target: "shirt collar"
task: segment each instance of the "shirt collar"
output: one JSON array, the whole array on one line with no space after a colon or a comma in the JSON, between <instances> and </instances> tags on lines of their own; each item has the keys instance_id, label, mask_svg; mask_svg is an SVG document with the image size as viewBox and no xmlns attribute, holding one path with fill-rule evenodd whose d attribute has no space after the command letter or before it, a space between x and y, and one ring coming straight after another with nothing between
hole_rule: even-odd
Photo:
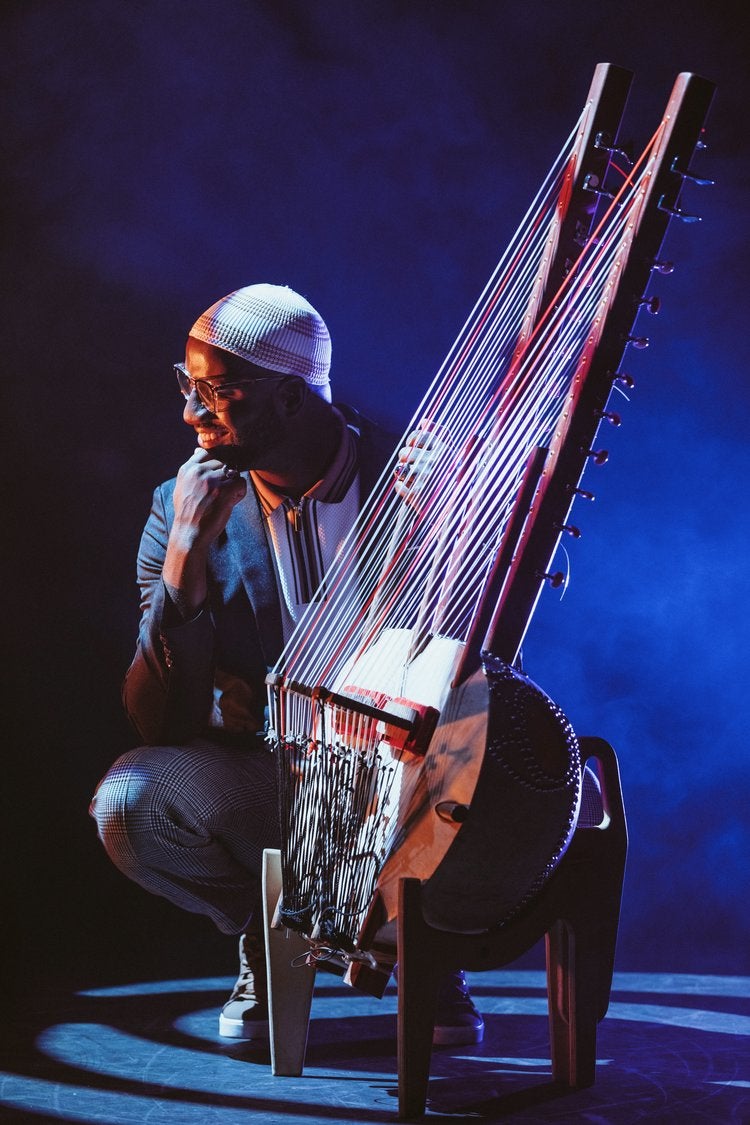
<instances>
[{"instance_id":1,"label":"shirt collar","mask_svg":"<svg viewBox=\"0 0 750 1125\"><path fill-rule=\"evenodd\" d=\"M359 432L355 427L348 424L340 411L333 407L333 411L340 429L340 438L337 451L322 478L313 484L303 495L307 498L326 503L337 503L343 500L351 485L358 470L358 442ZM290 499L283 491L277 490L255 472L251 470L250 477L260 502L263 514L267 516L284 502Z\"/></svg>"}]
</instances>

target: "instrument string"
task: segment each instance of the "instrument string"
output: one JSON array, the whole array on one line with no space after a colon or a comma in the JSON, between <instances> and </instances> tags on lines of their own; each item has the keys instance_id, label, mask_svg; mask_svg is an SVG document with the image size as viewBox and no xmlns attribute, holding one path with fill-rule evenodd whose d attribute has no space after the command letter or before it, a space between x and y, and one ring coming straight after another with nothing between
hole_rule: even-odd
<instances>
[{"instance_id":1,"label":"instrument string","mask_svg":"<svg viewBox=\"0 0 750 1125\"><path fill-rule=\"evenodd\" d=\"M383 861L400 829L398 817L389 813L403 783L402 754L387 742L383 721L318 691L319 686L362 695L377 708L401 692L391 689L404 669L388 670L388 687L357 686L360 668L390 664L391 640L403 664L419 651L423 637L440 636L465 640L511 516L530 451L555 446L576 376L588 363L603 311L617 290L619 256L633 235L660 126L602 215L554 296L539 308L547 283L545 267L559 228L560 204L573 163L579 120L426 393L402 439L404 447L417 434L410 452L419 485L409 502L393 488L393 465L385 469L326 579L327 599L311 606L290 637L276 668L283 678L274 695L275 744L287 782L280 795L285 913L296 917L315 940L353 949ZM401 633L411 639L399 648Z\"/></svg>"},{"instance_id":2,"label":"instrument string","mask_svg":"<svg viewBox=\"0 0 750 1125\"><path fill-rule=\"evenodd\" d=\"M525 253L528 271L533 269L534 254L528 254L529 231L540 230L539 212L541 199L547 197L547 209L554 206L554 200L559 192L560 181L569 161L569 150L580 125L578 121L537 193L512 240L482 292L477 302L416 411L415 418L421 418L442 382L450 386L450 379L446 380L446 375L457 362L457 356L468 349L467 343L498 291L504 289ZM296 649L307 649L311 631L304 627L297 629L288 642L280 662L287 668L294 664ZM369 520L352 529L348 542L343 546L342 557L351 553L351 543L356 542L356 550L361 550L361 543L380 514L379 504ZM385 470L372 495L378 495L383 486L390 486L390 472Z\"/></svg>"},{"instance_id":3,"label":"instrument string","mask_svg":"<svg viewBox=\"0 0 750 1125\"><path fill-rule=\"evenodd\" d=\"M453 398L459 400L464 417L471 417L470 406L472 403L472 398L462 393L462 388L457 380L453 387ZM443 424L454 425L450 414L447 413ZM540 384L540 390L539 399L543 400L546 388L543 384ZM488 367L492 357L485 357ZM482 309L481 315L486 317L486 309ZM441 478L440 482L441 486L444 482ZM362 566L360 569L360 577L362 574ZM633 180L633 174L631 174L630 180ZM482 393L478 389L477 394ZM405 605L405 610L408 608Z\"/></svg>"},{"instance_id":4,"label":"instrument string","mask_svg":"<svg viewBox=\"0 0 750 1125\"><path fill-rule=\"evenodd\" d=\"M282 802L283 869L287 880L284 887L284 921L299 926L309 931L315 940L352 946L373 893L378 872L397 830L397 818L376 815L391 806L402 752L382 747L382 732L376 720L337 704L315 701L290 689L283 689L282 706L293 730L299 722L307 722L307 729L315 735L301 754L300 739L279 739L279 748L292 781L289 798ZM326 848L318 846L325 839Z\"/></svg>"},{"instance_id":5,"label":"instrument string","mask_svg":"<svg viewBox=\"0 0 750 1125\"><path fill-rule=\"evenodd\" d=\"M642 192L638 183L638 191L632 193L629 203L630 211L623 210L617 218L620 230L614 232L618 240L611 244L613 248L608 259L601 258L600 262L589 266L588 275L584 275L584 285L591 286L596 279L594 275L595 269L599 270L599 275L608 278L612 270L612 263L623 251L623 234L625 228L632 229L634 224L632 210L638 208ZM442 621L438 631L451 633L456 627L455 623L450 621ZM656 143L661 130L657 130L649 148L644 155L642 162L647 154ZM461 586L453 580L449 585L449 589L454 591ZM569 316L569 310L559 311L558 316L562 315ZM454 617L458 617L460 606L456 606ZM584 309L585 315L590 316L589 309ZM550 408L553 404L551 398L547 404ZM610 238L609 232L606 238ZM596 302L590 302L591 306ZM571 293L571 304L573 294ZM611 245L607 241L606 245Z\"/></svg>"},{"instance_id":6,"label":"instrument string","mask_svg":"<svg viewBox=\"0 0 750 1125\"><path fill-rule=\"evenodd\" d=\"M458 404L453 413L446 412L445 417L447 425L451 427L458 432L458 440L459 444L466 438L466 432L460 423L460 419L470 419L472 410L475 410L475 402L486 394L486 382L490 378L493 358L491 354L484 357L484 368L486 373L484 383L478 382L476 386L472 388L469 394L461 395L461 386L454 388L452 392L453 398ZM482 357L475 357L475 363L479 362ZM452 419L459 419L458 427ZM360 575L361 577L363 568L360 562ZM392 491L388 482L388 492ZM453 405L449 400L448 405ZM368 538L366 532L364 538ZM328 643L327 639L324 643Z\"/></svg>"},{"instance_id":7,"label":"instrument string","mask_svg":"<svg viewBox=\"0 0 750 1125\"><path fill-rule=\"evenodd\" d=\"M460 387L454 392L456 398L461 402L462 415L451 414L447 412L441 417L439 415L439 423L449 429L459 430L459 440L465 436L461 430L459 423L458 427L453 420L455 417L471 418L471 414L467 407L467 395L461 396ZM538 381L535 392L537 401L541 403L545 403L549 414L553 414L555 403L550 398L548 385ZM513 457L515 450L509 445L506 449L506 457ZM446 481L439 475L436 479L440 488ZM485 358L488 367L492 359L492 355ZM568 335L573 331L568 328ZM537 358L532 352L532 358ZM552 377L556 377L554 371Z\"/></svg>"},{"instance_id":8,"label":"instrument string","mask_svg":"<svg viewBox=\"0 0 750 1125\"><path fill-rule=\"evenodd\" d=\"M552 414L555 403L553 398L548 397L548 388L545 384L539 383L539 393L538 398L540 402L545 402L547 406L549 414ZM457 387L455 394L457 398L461 398L460 391ZM508 446L508 457L514 451L511 446ZM466 408L467 398L464 396L462 400L464 408ZM465 416L470 416L469 411L467 410ZM589 279L589 285L593 279ZM606 270L606 266L601 268ZM440 481L441 486L444 481ZM631 182L633 177L630 175Z\"/></svg>"},{"instance_id":9,"label":"instrument string","mask_svg":"<svg viewBox=\"0 0 750 1125\"><path fill-rule=\"evenodd\" d=\"M467 435L462 432L460 422L460 417L471 418L471 410L469 406L473 406L473 396L462 395L462 386L458 380L453 389L453 399L460 403L461 415L449 408L437 421L448 429L458 429L460 442ZM495 357L490 344L490 350L486 355L484 349L478 351L479 358L484 360L488 370ZM548 387L540 381L539 392L536 397L539 402L544 402L545 396L548 392ZM445 479L438 477L441 488L445 483ZM482 392L480 387L475 394L480 396ZM546 401L552 410L553 403L549 403L549 397Z\"/></svg>"}]
</instances>

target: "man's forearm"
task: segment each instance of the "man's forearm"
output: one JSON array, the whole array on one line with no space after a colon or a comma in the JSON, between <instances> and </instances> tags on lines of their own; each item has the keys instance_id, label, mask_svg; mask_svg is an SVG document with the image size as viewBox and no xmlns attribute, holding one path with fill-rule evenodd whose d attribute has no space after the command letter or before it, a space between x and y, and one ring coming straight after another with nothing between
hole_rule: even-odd
<instances>
[{"instance_id":1,"label":"man's forearm","mask_svg":"<svg viewBox=\"0 0 750 1125\"><path fill-rule=\"evenodd\" d=\"M190 534L181 534L173 529L168 544L162 573L163 581L170 598L184 620L191 620L205 604L207 596L207 548L192 541Z\"/></svg>"},{"instance_id":2,"label":"man's forearm","mask_svg":"<svg viewBox=\"0 0 750 1125\"><path fill-rule=\"evenodd\" d=\"M156 743L192 735L206 720L212 703L214 628L209 609L200 610L206 599L206 556L200 548L192 552L181 552L181 529L173 530L169 489L160 488L155 491L152 507L139 549L138 570L142 614L137 651L125 679L122 698L129 718L145 742ZM168 573L171 580L169 589L165 580Z\"/></svg>"}]
</instances>

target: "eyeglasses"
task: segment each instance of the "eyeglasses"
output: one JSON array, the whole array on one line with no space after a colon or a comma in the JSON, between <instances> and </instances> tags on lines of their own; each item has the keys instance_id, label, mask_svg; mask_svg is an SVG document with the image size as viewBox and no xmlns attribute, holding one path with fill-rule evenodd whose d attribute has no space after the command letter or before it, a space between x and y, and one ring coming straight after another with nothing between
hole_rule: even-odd
<instances>
[{"instance_id":1,"label":"eyeglasses","mask_svg":"<svg viewBox=\"0 0 750 1125\"><path fill-rule=\"evenodd\" d=\"M232 401L242 397L238 389L249 384L254 384L271 379L284 378L283 373L257 377L219 384L213 384L206 379L194 379L188 372L183 363L174 364L174 369L182 395L187 400L194 390L202 404L213 414L219 413L222 403Z\"/></svg>"}]
</instances>

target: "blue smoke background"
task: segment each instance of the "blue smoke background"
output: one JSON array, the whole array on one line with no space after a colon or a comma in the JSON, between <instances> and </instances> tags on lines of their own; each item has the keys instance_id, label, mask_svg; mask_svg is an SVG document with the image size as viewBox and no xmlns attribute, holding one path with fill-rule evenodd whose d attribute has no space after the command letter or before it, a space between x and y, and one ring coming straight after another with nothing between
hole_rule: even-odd
<instances>
[{"instance_id":1,"label":"blue smoke background","mask_svg":"<svg viewBox=\"0 0 750 1125\"><path fill-rule=\"evenodd\" d=\"M132 740L119 709L119 684L137 633L134 555L154 484L173 474L192 449L171 373L194 317L221 294L256 280L288 283L310 297L332 328L336 395L398 430L411 415L582 107L596 62L612 61L637 73L623 136L646 143L680 70L699 72L719 85L699 166L718 186L687 189L684 206L705 216L700 226L672 225L667 248L677 270L654 287L664 301L659 318L638 320L652 347L627 357L637 387L622 405L623 426L606 434L610 463L587 474L598 500L575 510L584 538L568 544L572 579L565 597L545 592L524 649L527 670L566 711L577 730L611 740L620 758L631 837L618 959L620 969L738 973L748 971L747 588L748 387L744 359L748 248L747 67L740 8L722 2L604 5L577 0L520 4L500 0L214 1L28 0L3 5L5 102L3 191L6 219L3 258L6 542L13 546L6 586L6 669L16 721L9 729L5 872L18 962L25 972L53 938L59 972L136 973L138 957L165 974L232 967L233 952L203 919L189 918L126 883L102 857L84 809L97 778Z\"/></svg>"}]
</instances>

